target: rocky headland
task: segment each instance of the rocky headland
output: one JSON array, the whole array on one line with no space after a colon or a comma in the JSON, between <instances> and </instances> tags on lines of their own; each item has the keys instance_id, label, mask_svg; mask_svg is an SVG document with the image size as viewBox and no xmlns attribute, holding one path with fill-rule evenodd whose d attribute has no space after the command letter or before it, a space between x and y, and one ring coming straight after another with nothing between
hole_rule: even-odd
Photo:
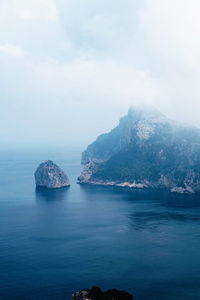
<instances>
[{"instance_id":1,"label":"rocky headland","mask_svg":"<svg viewBox=\"0 0 200 300\"><path fill-rule=\"evenodd\" d=\"M98 137L82 154L82 163L84 167L83 171L77 181L82 184L89 184L106 185L135 188L164 188L177 193L193 193L200 192L200 129L187 125L174 122L170 120L157 110L151 109L146 109L130 108L127 115L121 118L118 126L109 132Z\"/></svg>"},{"instance_id":2,"label":"rocky headland","mask_svg":"<svg viewBox=\"0 0 200 300\"><path fill-rule=\"evenodd\" d=\"M63 170L52 161L48 160L40 164L39 166L35 172L34 177L35 175L35 181L36 187L41 187L51 189L55 189L65 187L69 187L70 185L68 177Z\"/></svg>"}]
</instances>

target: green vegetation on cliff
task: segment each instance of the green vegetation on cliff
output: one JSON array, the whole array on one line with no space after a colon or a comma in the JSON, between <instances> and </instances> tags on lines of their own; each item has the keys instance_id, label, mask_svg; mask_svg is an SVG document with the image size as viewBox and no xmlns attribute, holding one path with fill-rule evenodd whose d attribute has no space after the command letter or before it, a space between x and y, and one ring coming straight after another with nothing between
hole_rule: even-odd
<instances>
[{"instance_id":1,"label":"green vegetation on cliff","mask_svg":"<svg viewBox=\"0 0 200 300\"><path fill-rule=\"evenodd\" d=\"M109 133L102 135L82 153L82 163L86 165L87 170L79 177L79 181L83 183L104 183L112 182L121 183L125 182L134 183L145 183L145 186L154 187L163 187L184 192L191 192L200 191L200 129L173 122L169 120L160 113L154 110L146 110L130 109L128 115L122 118L118 126ZM85 177L88 170L90 174Z\"/></svg>"}]
</instances>

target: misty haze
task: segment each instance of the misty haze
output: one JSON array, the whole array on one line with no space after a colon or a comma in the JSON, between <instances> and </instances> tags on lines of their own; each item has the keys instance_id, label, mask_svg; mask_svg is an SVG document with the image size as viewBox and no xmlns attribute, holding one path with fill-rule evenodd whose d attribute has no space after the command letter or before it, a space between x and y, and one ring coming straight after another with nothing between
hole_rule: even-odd
<instances>
[{"instance_id":1,"label":"misty haze","mask_svg":"<svg viewBox=\"0 0 200 300\"><path fill-rule=\"evenodd\" d=\"M199 17L200 3L196 0L124 0L84 0L0 0L0 135L1 139L0 160L0 300L82 300L184 300L200 300L200 236L199 232L200 218L200 62L200 21Z\"/></svg>"}]
</instances>

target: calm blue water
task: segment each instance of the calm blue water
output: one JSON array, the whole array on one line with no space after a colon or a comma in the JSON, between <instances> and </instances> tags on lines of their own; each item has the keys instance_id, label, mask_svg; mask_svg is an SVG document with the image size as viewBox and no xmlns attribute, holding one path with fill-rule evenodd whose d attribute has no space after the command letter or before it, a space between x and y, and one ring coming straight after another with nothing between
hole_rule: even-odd
<instances>
[{"instance_id":1,"label":"calm blue water","mask_svg":"<svg viewBox=\"0 0 200 300\"><path fill-rule=\"evenodd\" d=\"M165 192L131 191L118 188L112 188L76 185L76 178L79 174L81 169L79 162L80 157L74 152L73 154L63 151L23 151L0 152L0 299L53 299L69 299L72 292L94 285L98 285L105 289L112 288L124 289L134 294L138 300L146 299L151 300L167 300L200 299L200 201L199 197L174 195ZM62 167L68 173L72 186L67 190L41 191L35 191L33 174L39 163L47 159L52 159Z\"/></svg>"}]
</instances>

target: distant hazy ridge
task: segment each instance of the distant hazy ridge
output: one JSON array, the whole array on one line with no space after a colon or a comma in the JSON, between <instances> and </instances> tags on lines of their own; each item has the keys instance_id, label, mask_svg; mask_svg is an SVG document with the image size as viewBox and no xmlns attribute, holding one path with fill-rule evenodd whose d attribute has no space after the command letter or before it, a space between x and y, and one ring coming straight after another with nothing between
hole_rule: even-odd
<instances>
[{"instance_id":1,"label":"distant hazy ridge","mask_svg":"<svg viewBox=\"0 0 200 300\"><path fill-rule=\"evenodd\" d=\"M121 119L118 126L108 133L99 136L95 142L88 146L82 155L82 163L86 166L79 178L80 183L127 186L134 188L169 188L172 192L189 193L200 192L200 129L186 125L173 122L157 111L153 109L140 109L130 108L128 114Z\"/></svg>"}]
</instances>

